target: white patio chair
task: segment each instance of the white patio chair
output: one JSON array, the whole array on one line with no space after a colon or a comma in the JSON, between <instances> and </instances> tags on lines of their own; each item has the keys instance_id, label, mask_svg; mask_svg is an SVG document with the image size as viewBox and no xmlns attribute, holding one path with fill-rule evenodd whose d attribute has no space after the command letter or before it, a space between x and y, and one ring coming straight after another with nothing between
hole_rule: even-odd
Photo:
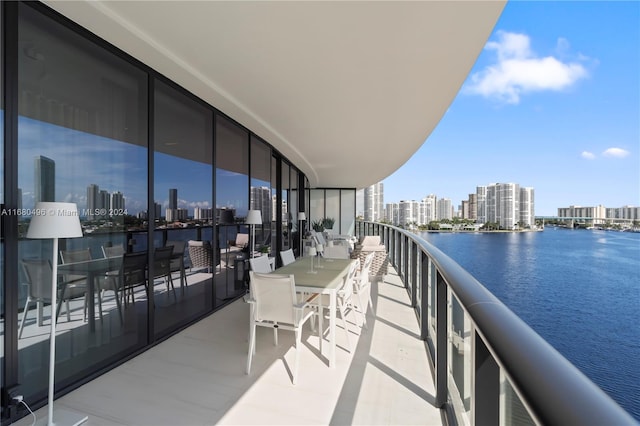
<instances>
[{"instance_id":1,"label":"white patio chair","mask_svg":"<svg viewBox=\"0 0 640 426\"><path fill-rule=\"evenodd\" d=\"M296 385L299 362L299 353L301 342L302 327L306 321L312 317L315 312L309 302L298 303L296 294L294 276L290 275L276 274L271 273L265 274L250 271L250 296L247 300L251 305L249 344L246 372L250 374L252 359L255 352L257 326L273 328L274 332L274 344L278 345L277 336L278 329L290 330L295 332L295 346L296 350L295 361L292 371L292 382Z\"/></svg>"},{"instance_id":2,"label":"white patio chair","mask_svg":"<svg viewBox=\"0 0 640 426\"><path fill-rule=\"evenodd\" d=\"M268 256L260 256L250 259L249 262L251 270L252 271L260 273L268 273L273 272L272 264Z\"/></svg>"},{"instance_id":3,"label":"white patio chair","mask_svg":"<svg viewBox=\"0 0 640 426\"><path fill-rule=\"evenodd\" d=\"M346 318L347 312L354 312L355 310L353 302L354 286L354 280L359 268L359 262L356 258L351 264L347 274L342 284L341 288L337 291L336 300L337 304L336 308L340 315L347 340L347 344L350 351L351 348ZM323 321L324 309L329 309L330 297L326 294L321 294L317 297L319 324L319 334L321 337L321 341L324 333L323 328Z\"/></svg>"},{"instance_id":4,"label":"white patio chair","mask_svg":"<svg viewBox=\"0 0 640 426\"><path fill-rule=\"evenodd\" d=\"M282 251L281 250L280 255L283 265L287 265L295 261L295 256L293 252L293 249L287 249L289 250Z\"/></svg>"},{"instance_id":5,"label":"white patio chair","mask_svg":"<svg viewBox=\"0 0 640 426\"><path fill-rule=\"evenodd\" d=\"M354 280L354 292L358 299L358 307L362 315L364 328L367 328L366 322L367 304L367 297L368 299L368 305L375 315L371 295L371 288L370 269L375 256L375 252L370 252L365 258L365 260L358 274Z\"/></svg>"},{"instance_id":6,"label":"white patio chair","mask_svg":"<svg viewBox=\"0 0 640 426\"><path fill-rule=\"evenodd\" d=\"M350 257L349 250L347 246L341 245L337 245L329 245L324 248L323 253L323 257L329 259L349 259Z\"/></svg>"}]
</instances>

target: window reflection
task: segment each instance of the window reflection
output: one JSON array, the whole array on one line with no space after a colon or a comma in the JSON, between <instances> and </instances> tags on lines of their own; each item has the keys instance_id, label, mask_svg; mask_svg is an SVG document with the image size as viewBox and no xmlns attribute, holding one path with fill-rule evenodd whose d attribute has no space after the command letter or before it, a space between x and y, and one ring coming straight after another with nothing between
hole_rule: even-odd
<instances>
[{"instance_id":1,"label":"window reflection","mask_svg":"<svg viewBox=\"0 0 640 426\"><path fill-rule=\"evenodd\" d=\"M261 211L262 225L255 226L255 237L256 251L266 253L270 252L271 248L272 204L271 191L271 149L262 141L253 135L251 142L251 176L250 209Z\"/></svg>"},{"instance_id":2,"label":"window reflection","mask_svg":"<svg viewBox=\"0 0 640 426\"><path fill-rule=\"evenodd\" d=\"M60 241L60 263L70 263L81 257L88 263L105 257L105 249L116 247L121 249L118 259L131 248L131 241L146 242L133 234L146 230L147 125L146 100L146 75L67 29L45 18L20 3L19 44L18 192L19 196L18 247L18 265L12 265L18 272L20 284L17 303L20 308L19 326L22 330L18 343L19 382L26 399L46 392L48 362L44 354L48 353L48 326L54 313L47 301L37 297L36 289L42 280L27 272L30 262L51 259L51 241L24 239L35 203L39 201L75 202L78 206L84 237ZM146 293L143 286L135 288L134 301L126 307L121 307L114 291L100 291L116 289L119 264L106 262L107 268L96 274L93 287L98 290L91 294L88 273L74 272L75 290L64 294L58 325L56 382L67 381L83 376L114 358L146 345ZM65 288L62 283L70 282L68 274L61 274L60 293ZM95 308L96 316L85 315L86 307ZM28 295L33 301L27 305Z\"/></svg>"},{"instance_id":3,"label":"window reflection","mask_svg":"<svg viewBox=\"0 0 640 426\"><path fill-rule=\"evenodd\" d=\"M245 292L245 278L249 231L244 222L248 211L249 189L249 136L246 131L229 120L221 116L216 117L216 214L218 230L218 243L221 250L220 274L216 276L216 298L219 303Z\"/></svg>"},{"instance_id":4,"label":"window reflection","mask_svg":"<svg viewBox=\"0 0 640 426\"><path fill-rule=\"evenodd\" d=\"M154 154L154 198L156 206L154 240L154 277L153 282L155 330L157 335L162 335L203 314L212 307L214 261L212 237L214 210L212 201L213 115L208 109L160 81L155 81ZM165 247L170 247L168 264L161 259Z\"/></svg>"}]
</instances>

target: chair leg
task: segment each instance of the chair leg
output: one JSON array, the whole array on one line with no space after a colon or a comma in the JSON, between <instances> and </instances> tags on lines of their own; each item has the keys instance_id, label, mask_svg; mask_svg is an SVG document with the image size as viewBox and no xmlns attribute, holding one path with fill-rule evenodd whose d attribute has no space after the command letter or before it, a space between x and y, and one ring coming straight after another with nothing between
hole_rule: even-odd
<instances>
[{"instance_id":1,"label":"chair leg","mask_svg":"<svg viewBox=\"0 0 640 426\"><path fill-rule=\"evenodd\" d=\"M102 294L104 290L97 289L99 290L95 293L97 293L98 303L99 312L100 320L103 320L102 303Z\"/></svg>"},{"instance_id":2,"label":"chair leg","mask_svg":"<svg viewBox=\"0 0 640 426\"><path fill-rule=\"evenodd\" d=\"M295 359L294 363L293 374L292 372L293 378L292 382L294 385L297 383L297 379L299 366L299 352L301 344L301 328L300 326L295 329Z\"/></svg>"},{"instance_id":3,"label":"chair leg","mask_svg":"<svg viewBox=\"0 0 640 426\"><path fill-rule=\"evenodd\" d=\"M20 339L22 335L25 323L28 310L29 302L30 304L31 298L27 297L20 325L18 338Z\"/></svg>"},{"instance_id":4,"label":"chair leg","mask_svg":"<svg viewBox=\"0 0 640 426\"><path fill-rule=\"evenodd\" d=\"M43 326L44 308L44 302L42 301L37 301L37 322L39 327Z\"/></svg>"},{"instance_id":5,"label":"chair leg","mask_svg":"<svg viewBox=\"0 0 640 426\"><path fill-rule=\"evenodd\" d=\"M342 302L338 302L338 306L340 313L347 340L347 346L351 352L351 348L349 336L349 332L347 327L346 316L345 307L343 303Z\"/></svg>"},{"instance_id":6,"label":"chair leg","mask_svg":"<svg viewBox=\"0 0 640 426\"><path fill-rule=\"evenodd\" d=\"M274 346L277 346L278 344L278 330L277 326L274 326L273 330L274 334Z\"/></svg>"},{"instance_id":7,"label":"chair leg","mask_svg":"<svg viewBox=\"0 0 640 426\"><path fill-rule=\"evenodd\" d=\"M122 309L120 301L120 296L116 286L113 288L114 294L116 296L114 296L117 307L118 312L121 325L123 325L124 322Z\"/></svg>"},{"instance_id":8,"label":"chair leg","mask_svg":"<svg viewBox=\"0 0 640 426\"><path fill-rule=\"evenodd\" d=\"M366 305L365 303L364 305L362 300L363 296L361 292L360 292L356 295L358 296L359 308L360 313L362 317L363 325L363 326L366 330L367 327L366 318Z\"/></svg>"},{"instance_id":9,"label":"chair leg","mask_svg":"<svg viewBox=\"0 0 640 426\"><path fill-rule=\"evenodd\" d=\"M252 322L250 326L249 343L249 347L247 360L246 373L247 375L250 374L251 365L254 352L255 352L255 347L256 341L255 343L256 325Z\"/></svg>"}]
</instances>

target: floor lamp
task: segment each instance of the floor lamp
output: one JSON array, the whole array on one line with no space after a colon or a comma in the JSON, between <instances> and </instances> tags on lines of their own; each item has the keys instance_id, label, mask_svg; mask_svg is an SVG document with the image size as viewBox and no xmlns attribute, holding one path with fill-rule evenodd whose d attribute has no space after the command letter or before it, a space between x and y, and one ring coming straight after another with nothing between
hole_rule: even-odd
<instances>
[{"instance_id":1,"label":"floor lamp","mask_svg":"<svg viewBox=\"0 0 640 426\"><path fill-rule=\"evenodd\" d=\"M57 296L58 238L74 238L83 236L78 214L77 205L73 203L49 202L40 202L35 205L34 214L28 227L27 238L36 239L53 239L52 263L51 304L50 349L48 404L48 410L47 425L54 425L54 417L57 424L72 425L78 425L87 421L88 417L66 410L57 409L54 414L53 403L54 395L56 320L55 312L57 304L56 300Z\"/></svg>"},{"instance_id":2,"label":"floor lamp","mask_svg":"<svg viewBox=\"0 0 640 426\"><path fill-rule=\"evenodd\" d=\"M262 224L261 210L249 210L247 216L245 223L251 226L252 240L250 249L251 251L251 258L254 258L255 246L255 226Z\"/></svg>"}]
</instances>

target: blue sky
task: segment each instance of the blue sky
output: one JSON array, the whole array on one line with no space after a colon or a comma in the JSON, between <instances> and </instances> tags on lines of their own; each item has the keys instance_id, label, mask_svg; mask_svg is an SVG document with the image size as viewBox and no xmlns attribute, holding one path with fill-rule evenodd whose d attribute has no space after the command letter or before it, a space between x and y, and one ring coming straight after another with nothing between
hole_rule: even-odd
<instances>
[{"instance_id":1,"label":"blue sky","mask_svg":"<svg viewBox=\"0 0 640 426\"><path fill-rule=\"evenodd\" d=\"M499 182L512 182L535 189L536 215L557 215L557 208L572 205L618 207L625 205L640 206L640 1L611 2L533 2L513 1L508 3L463 87L443 118L422 147L404 166L384 181L385 203L420 199L429 194L451 199L455 208L479 186Z\"/></svg>"}]
</instances>

